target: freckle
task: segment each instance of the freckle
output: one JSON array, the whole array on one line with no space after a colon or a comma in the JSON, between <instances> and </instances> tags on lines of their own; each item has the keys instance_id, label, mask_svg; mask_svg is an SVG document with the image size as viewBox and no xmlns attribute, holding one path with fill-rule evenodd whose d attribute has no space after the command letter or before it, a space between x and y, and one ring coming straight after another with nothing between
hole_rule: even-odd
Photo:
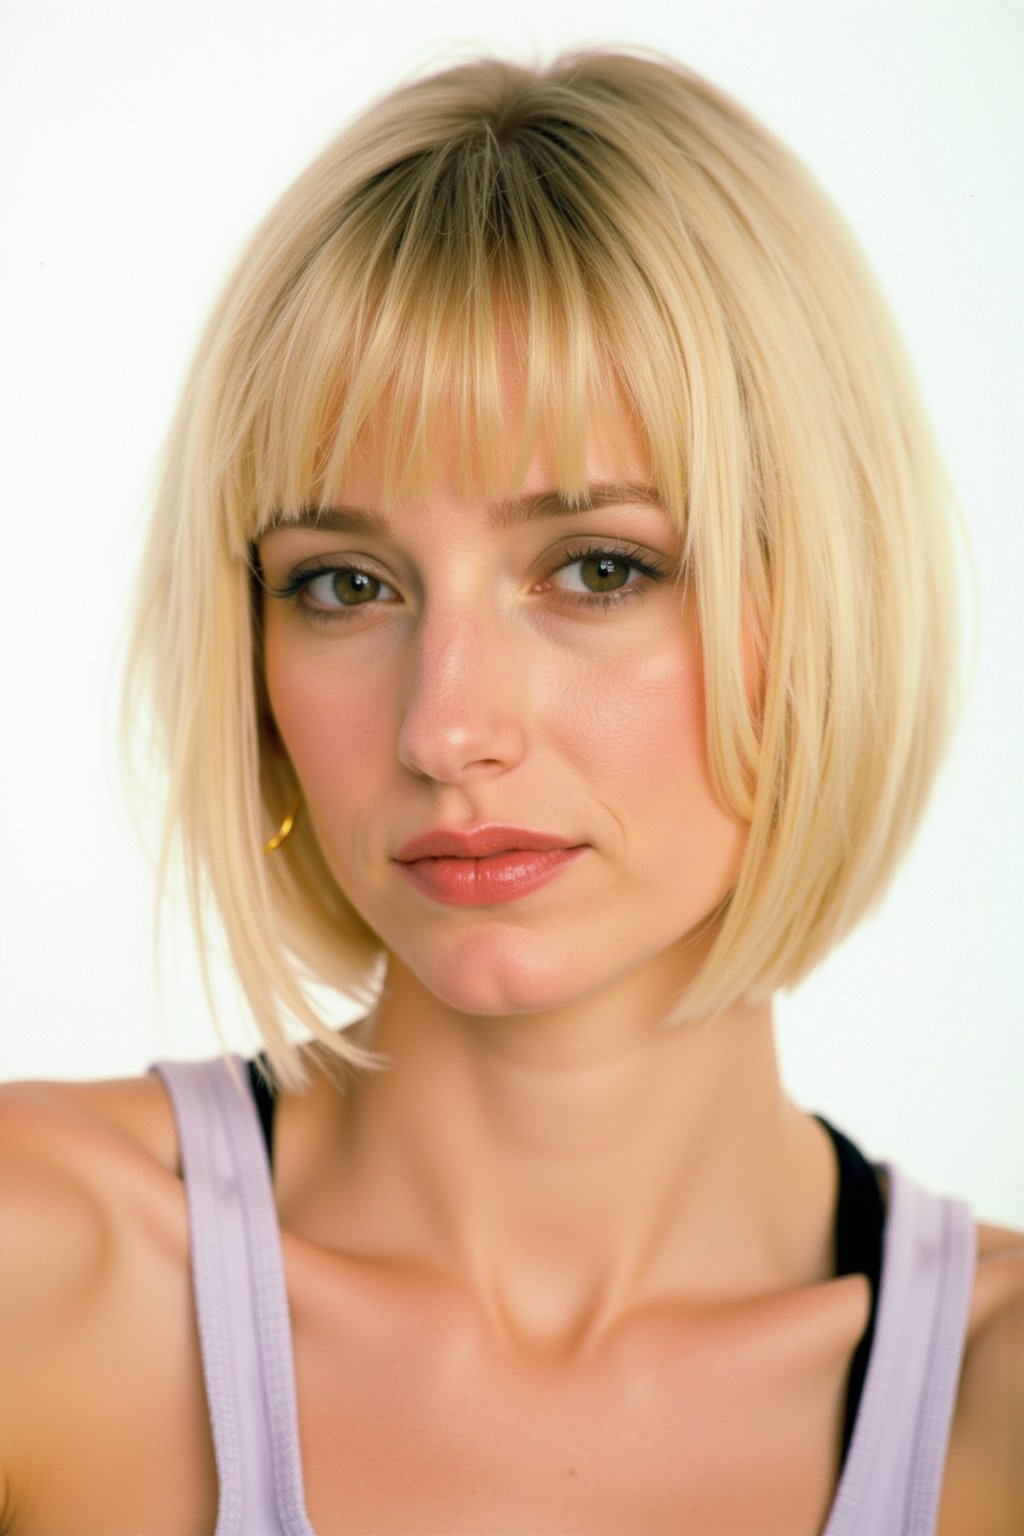
<instances>
[{"instance_id":1,"label":"freckle","mask_svg":"<svg viewBox=\"0 0 1024 1536\"><path fill-rule=\"evenodd\" d=\"M566 1470L566 1475L571 1476L577 1475L577 1468L573 1467L568 1467Z\"/></svg>"}]
</instances>

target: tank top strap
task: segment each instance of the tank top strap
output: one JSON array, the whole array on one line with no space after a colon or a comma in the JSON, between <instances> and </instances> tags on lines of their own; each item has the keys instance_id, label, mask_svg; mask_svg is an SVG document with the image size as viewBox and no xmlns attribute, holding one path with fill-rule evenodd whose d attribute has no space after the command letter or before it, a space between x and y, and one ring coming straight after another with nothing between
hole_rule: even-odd
<instances>
[{"instance_id":1,"label":"tank top strap","mask_svg":"<svg viewBox=\"0 0 1024 1536\"><path fill-rule=\"evenodd\" d=\"M187 1200L193 1289L219 1484L218 1515L215 1536L314 1536L304 1507L292 1347L284 1269L274 1197L260 1126L239 1057L195 1063L160 1062L152 1068L165 1084L175 1114Z\"/></svg>"},{"instance_id":2,"label":"tank top strap","mask_svg":"<svg viewBox=\"0 0 1024 1536\"><path fill-rule=\"evenodd\" d=\"M961 1201L931 1194L887 1163L889 1196L874 1342L849 1451L823 1536L874 1536L883 1531L897 1536L934 1536L950 1432L962 1364L976 1263L976 1234L971 1212Z\"/></svg>"}]
</instances>

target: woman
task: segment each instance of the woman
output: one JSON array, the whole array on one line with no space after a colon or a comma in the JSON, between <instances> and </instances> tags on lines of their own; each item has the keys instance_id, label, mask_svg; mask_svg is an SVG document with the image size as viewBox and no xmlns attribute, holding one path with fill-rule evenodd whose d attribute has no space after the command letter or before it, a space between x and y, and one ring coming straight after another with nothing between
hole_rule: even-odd
<instances>
[{"instance_id":1,"label":"woman","mask_svg":"<svg viewBox=\"0 0 1024 1536\"><path fill-rule=\"evenodd\" d=\"M891 325L844 227L800 166L739 108L677 65L591 52L535 72L484 60L400 89L364 115L289 191L256 235L209 326L175 427L143 572L129 709L147 689L170 772L168 838L181 834L200 936L213 898L267 1049L262 1064L165 1065L140 1082L12 1087L4 1095L0 1434L7 1532L413 1532L988 1533L1020 1528L1024 1253L1015 1234L974 1226L963 1205L929 1195L790 1103L780 1082L772 1038L771 993L800 979L881 893L920 816L948 731L955 652L946 489ZM342 1031L320 1012L312 983L327 982L364 1005L359 1023Z\"/></svg>"}]
</instances>

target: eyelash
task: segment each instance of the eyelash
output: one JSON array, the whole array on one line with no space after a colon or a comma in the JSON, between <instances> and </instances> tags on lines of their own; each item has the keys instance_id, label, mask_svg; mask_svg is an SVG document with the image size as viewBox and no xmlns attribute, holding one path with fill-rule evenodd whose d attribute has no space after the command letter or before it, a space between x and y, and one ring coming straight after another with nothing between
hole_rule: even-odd
<instances>
[{"instance_id":1,"label":"eyelash","mask_svg":"<svg viewBox=\"0 0 1024 1536\"><path fill-rule=\"evenodd\" d=\"M667 573L652 562L634 545L587 544L576 548L567 549L552 575L588 560L612 559L631 567L642 579L609 593L565 594L572 606L607 611L644 596L652 583L664 579ZM343 620L362 609L379 605L374 602L350 605L318 606L304 595L313 582L324 575L343 576L356 573L369 576L384 586L391 585L363 566L323 559L304 566L292 574L281 587L264 587L270 597L284 600L298 597L300 605L309 616L320 622Z\"/></svg>"}]
</instances>

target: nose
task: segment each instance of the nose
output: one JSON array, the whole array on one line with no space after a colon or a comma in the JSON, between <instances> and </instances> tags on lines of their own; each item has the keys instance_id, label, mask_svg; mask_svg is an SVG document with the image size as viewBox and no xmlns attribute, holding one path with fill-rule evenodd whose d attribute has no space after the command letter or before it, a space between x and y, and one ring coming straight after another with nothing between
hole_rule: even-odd
<instances>
[{"instance_id":1,"label":"nose","mask_svg":"<svg viewBox=\"0 0 1024 1536\"><path fill-rule=\"evenodd\" d=\"M525 755L527 740L526 700L523 689L525 668L517 665L507 626L494 616L486 621L476 614L447 610L423 615L410 649L411 661L398 742L399 761L414 774L440 783L457 784L474 775L496 775L516 765Z\"/></svg>"}]
</instances>

